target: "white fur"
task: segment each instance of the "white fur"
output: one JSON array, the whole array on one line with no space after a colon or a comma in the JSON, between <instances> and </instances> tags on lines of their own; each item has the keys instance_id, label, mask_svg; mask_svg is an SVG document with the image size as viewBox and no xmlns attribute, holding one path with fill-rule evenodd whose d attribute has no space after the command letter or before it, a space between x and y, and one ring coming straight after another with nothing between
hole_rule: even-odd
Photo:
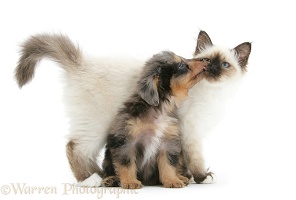
<instances>
[{"instance_id":1,"label":"white fur","mask_svg":"<svg viewBox=\"0 0 296 200\"><path fill-rule=\"evenodd\" d=\"M190 156L190 161L188 164L189 169L193 171L199 170L198 171L206 173L207 171L204 164L204 160L202 152L202 142L204 137L215 128L222 118L223 113L228 99L234 94L237 89L243 74L242 70L237 61L234 52L222 47L213 46L206 49L205 51L198 55L198 57L210 57L207 55L219 52L226 56L227 61L236 69L236 74L230 77L224 77L218 82L209 82L205 79L202 80L189 91L189 97L182 105L179 110L180 117L183 134L183 147ZM209 176L202 182L209 183L213 183L216 181ZM200 166L194 166L198 164Z\"/></svg>"},{"instance_id":2,"label":"white fur","mask_svg":"<svg viewBox=\"0 0 296 200\"><path fill-rule=\"evenodd\" d=\"M108 127L118 110L124 100L130 95L131 91L134 91L135 83L137 79L144 62L135 59L131 60L120 59L119 57L112 58L103 57L96 60L92 59L83 62L84 71L75 72L75 74L65 74L65 87L64 92L66 111L70 121L70 133L68 137L69 140L79 140L78 145L76 150L87 160L88 159L95 161L100 150L102 150L106 142L107 132Z\"/></svg>"},{"instance_id":3,"label":"white fur","mask_svg":"<svg viewBox=\"0 0 296 200\"><path fill-rule=\"evenodd\" d=\"M143 159L142 166L140 167L144 167L150 160L150 159L154 158L158 151L161 143L161 138L163 135L163 131L159 129L159 130L156 131L155 134L151 140L145 144L145 149Z\"/></svg>"},{"instance_id":4,"label":"white fur","mask_svg":"<svg viewBox=\"0 0 296 200\"><path fill-rule=\"evenodd\" d=\"M96 173L95 173L88 178L81 182L77 183L77 186L82 187L97 187L101 186L102 178Z\"/></svg>"},{"instance_id":5,"label":"white fur","mask_svg":"<svg viewBox=\"0 0 296 200\"><path fill-rule=\"evenodd\" d=\"M99 151L102 150L106 142L107 132L108 126L122 103L130 94L134 89L142 67L145 61L141 60L134 60L128 57L128 60L117 58L100 58L96 61L88 60L83 61L83 71L69 74L65 74L66 81L65 98L67 109L67 113L70 119L70 132L69 139L74 141L80 139L76 150L87 159L96 161ZM237 76L229 78L225 77L219 84L213 83L203 80L192 88L189 93L189 97L181 106L179 113L182 120L183 136L183 145L192 149L191 151L197 153L192 156L195 161L203 165L203 158L201 152L202 145L201 141L203 137L220 119L215 117L219 112L224 96L224 92L229 90L229 86L237 85L236 83L240 78L242 74L241 70L234 58L234 54L227 49L219 48L215 46L206 50L200 57L202 57L214 51L223 51L237 69ZM157 138L151 145L151 149L145 156L146 161L150 159L150 154L154 154L155 148L160 144ZM93 186L97 185L97 181L87 181L83 185ZM161 130L166 127L160 127Z\"/></svg>"},{"instance_id":6,"label":"white fur","mask_svg":"<svg viewBox=\"0 0 296 200\"><path fill-rule=\"evenodd\" d=\"M158 128L155 132L155 134L150 143L145 146L145 151L143 160L142 167L147 163L149 162L151 158L154 158L158 150L162 148L160 147L163 134L171 121L172 123L175 119L170 117L165 114L161 115L159 117L154 123L157 124Z\"/></svg>"}]
</instances>

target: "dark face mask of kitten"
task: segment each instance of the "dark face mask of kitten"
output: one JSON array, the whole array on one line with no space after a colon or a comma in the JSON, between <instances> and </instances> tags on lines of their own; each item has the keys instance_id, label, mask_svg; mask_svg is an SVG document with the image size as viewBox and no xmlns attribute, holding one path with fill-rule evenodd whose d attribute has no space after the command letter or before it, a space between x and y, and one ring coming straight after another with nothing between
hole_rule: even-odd
<instances>
[{"instance_id":1,"label":"dark face mask of kitten","mask_svg":"<svg viewBox=\"0 0 296 200\"><path fill-rule=\"evenodd\" d=\"M201 60L207 63L207 69L205 73L205 78L209 83L218 82L222 82L237 78L243 75L246 70L246 67L251 50L251 43L247 42L243 43L232 49L223 48L213 45L211 40L207 33L203 31L200 31L198 38L196 49L194 55L198 60Z\"/></svg>"}]
</instances>

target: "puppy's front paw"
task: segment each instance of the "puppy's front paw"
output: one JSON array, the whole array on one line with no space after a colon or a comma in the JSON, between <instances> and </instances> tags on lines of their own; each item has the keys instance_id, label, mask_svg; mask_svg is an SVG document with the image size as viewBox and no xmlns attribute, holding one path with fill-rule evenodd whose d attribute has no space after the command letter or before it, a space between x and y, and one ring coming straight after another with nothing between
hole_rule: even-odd
<instances>
[{"instance_id":1,"label":"puppy's front paw","mask_svg":"<svg viewBox=\"0 0 296 200\"><path fill-rule=\"evenodd\" d=\"M187 177L179 175L178 178L183 182L185 186L189 184L190 180L190 179L187 178Z\"/></svg>"},{"instance_id":2,"label":"puppy's front paw","mask_svg":"<svg viewBox=\"0 0 296 200\"><path fill-rule=\"evenodd\" d=\"M182 180L178 179L173 179L175 180L167 180L162 182L163 186L166 188L181 188L185 186L185 185Z\"/></svg>"},{"instance_id":3,"label":"puppy's front paw","mask_svg":"<svg viewBox=\"0 0 296 200\"><path fill-rule=\"evenodd\" d=\"M105 187L118 187L119 185L119 178L115 176L110 176L105 178L104 178L102 182L102 185Z\"/></svg>"},{"instance_id":4,"label":"puppy's front paw","mask_svg":"<svg viewBox=\"0 0 296 200\"><path fill-rule=\"evenodd\" d=\"M214 173L212 172L207 172L203 174L194 175L194 181L199 184L212 184L216 182L216 177Z\"/></svg>"},{"instance_id":5,"label":"puppy's front paw","mask_svg":"<svg viewBox=\"0 0 296 200\"><path fill-rule=\"evenodd\" d=\"M121 187L125 189L140 189L142 187L142 183L139 181L135 179L135 180L126 181L122 181L121 183Z\"/></svg>"}]
</instances>

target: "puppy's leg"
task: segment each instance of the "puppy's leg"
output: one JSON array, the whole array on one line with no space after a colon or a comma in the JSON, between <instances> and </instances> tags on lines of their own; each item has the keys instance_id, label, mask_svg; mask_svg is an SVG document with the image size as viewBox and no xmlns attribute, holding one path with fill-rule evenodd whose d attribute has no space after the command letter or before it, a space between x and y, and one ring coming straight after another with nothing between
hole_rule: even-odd
<instances>
[{"instance_id":1,"label":"puppy's leg","mask_svg":"<svg viewBox=\"0 0 296 200\"><path fill-rule=\"evenodd\" d=\"M105 156L103 162L104 177L105 177L102 182L102 186L109 187L119 187L120 185L120 181L118 176L116 176L114 167L113 162L113 160L111 152L109 148L107 148L105 152Z\"/></svg>"},{"instance_id":2,"label":"puppy's leg","mask_svg":"<svg viewBox=\"0 0 296 200\"><path fill-rule=\"evenodd\" d=\"M125 189L138 189L142 187L142 183L137 179L137 172L135 160L134 147L133 142L129 141L127 134L121 134L115 135L111 134L113 135L109 135L107 141L105 158L103 166L104 166L104 170L107 175L108 176L112 175L113 171L115 172L118 177L120 181L120 186ZM114 167L114 171L111 169ZM111 166L112 163L112 167Z\"/></svg>"},{"instance_id":3,"label":"puppy's leg","mask_svg":"<svg viewBox=\"0 0 296 200\"><path fill-rule=\"evenodd\" d=\"M82 147L85 147L85 144L78 143L78 141L69 141L66 147L66 150L69 163L72 171L78 182L83 181L88 178L95 173L96 173L101 176L102 176L102 172L96 162L96 155L93 155L93 157L89 157L89 156ZM98 186L101 184L99 183L93 183L96 185L88 185L91 186Z\"/></svg>"},{"instance_id":4,"label":"puppy's leg","mask_svg":"<svg viewBox=\"0 0 296 200\"><path fill-rule=\"evenodd\" d=\"M134 166L125 166L117 163L116 166L117 175L109 176L103 179L102 185L106 187L116 187L120 186L125 189L138 189L142 187L142 183L138 180L137 179L136 174L136 170Z\"/></svg>"},{"instance_id":5,"label":"puppy's leg","mask_svg":"<svg viewBox=\"0 0 296 200\"><path fill-rule=\"evenodd\" d=\"M123 165L119 163L116 163L115 166L117 174L120 180L120 184L122 188L127 189L138 189L142 187L142 183L138 180L137 179L136 173L137 173L135 162L131 162L127 165Z\"/></svg>"},{"instance_id":6,"label":"puppy's leg","mask_svg":"<svg viewBox=\"0 0 296 200\"><path fill-rule=\"evenodd\" d=\"M119 187L120 185L120 181L118 177L116 176L109 176L105 178L104 178L102 182L102 186L107 187Z\"/></svg>"},{"instance_id":7,"label":"puppy's leg","mask_svg":"<svg viewBox=\"0 0 296 200\"><path fill-rule=\"evenodd\" d=\"M190 178L193 177L189 174L183 172L185 171L179 169L182 167L178 165L177 168L177 175L180 180L185 184L183 185L188 185L190 181Z\"/></svg>"},{"instance_id":8,"label":"puppy's leg","mask_svg":"<svg viewBox=\"0 0 296 200\"><path fill-rule=\"evenodd\" d=\"M177 168L179 164L180 160L181 148L181 143L180 139L178 135L168 135L163 141L163 146L161 150L159 155L158 160L159 178L164 187L169 188L180 188L185 186L184 181L186 182L186 178L185 176L183 180L183 176L178 173L178 169ZM169 131L172 134L178 130L179 129L172 129L173 125Z\"/></svg>"},{"instance_id":9,"label":"puppy's leg","mask_svg":"<svg viewBox=\"0 0 296 200\"><path fill-rule=\"evenodd\" d=\"M180 180L181 175L177 175L177 169L174 163L172 163L169 161L173 159L169 158L175 156L173 155L167 155L169 154L165 151L161 151L158 158L159 177L160 180L164 187L169 188L180 188L184 187L184 184L182 180Z\"/></svg>"},{"instance_id":10,"label":"puppy's leg","mask_svg":"<svg viewBox=\"0 0 296 200\"><path fill-rule=\"evenodd\" d=\"M179 176L180 180L182 180L185 185L188 185L190 180L192 177L192 176L188 169L186 165L184 156L184 152L182 151L180 154L179 162L177 168L178 178Z\"/></svg>"},{"instance_id":11,"label":"puppy's leg","mask_svg":"<svg viewBox=\"0 0 296 200\"><path fill-rule=\"evenodd\" d=\"M180 180L185 184L183 185L188 185L190 181L187 177L183 176L180 174L177 175Z\"/></svg>"}]
</instances>

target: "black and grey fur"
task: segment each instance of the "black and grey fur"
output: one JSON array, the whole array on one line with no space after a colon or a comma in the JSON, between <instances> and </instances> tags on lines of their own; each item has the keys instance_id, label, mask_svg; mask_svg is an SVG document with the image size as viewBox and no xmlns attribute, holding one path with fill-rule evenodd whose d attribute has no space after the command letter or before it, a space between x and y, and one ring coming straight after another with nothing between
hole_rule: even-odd
<instances>
[{"instance_id":1,"label":"black and grey fur","mask_svg":"<svg viewBox=\"0 0 296 200\"><path fill-rule=\"evenodd\" d=\"M167 51L155 55L147 62L144 68L135 93L126 101L111 124L108 134L105 157L103 164L104 175L103 186L119 186L132 189L139 188L143 185L153 185L161 183L166 187L171 187L178 188L188 184L189 179L183 176L183 171L186 172L182 163L181 151L182 151L180 126L176 111L177 105L186 98L188 90L197 82L202 79L206 64L197 60L187 60L178 56L171 52Z\"/></svg>"}]
</instances>

